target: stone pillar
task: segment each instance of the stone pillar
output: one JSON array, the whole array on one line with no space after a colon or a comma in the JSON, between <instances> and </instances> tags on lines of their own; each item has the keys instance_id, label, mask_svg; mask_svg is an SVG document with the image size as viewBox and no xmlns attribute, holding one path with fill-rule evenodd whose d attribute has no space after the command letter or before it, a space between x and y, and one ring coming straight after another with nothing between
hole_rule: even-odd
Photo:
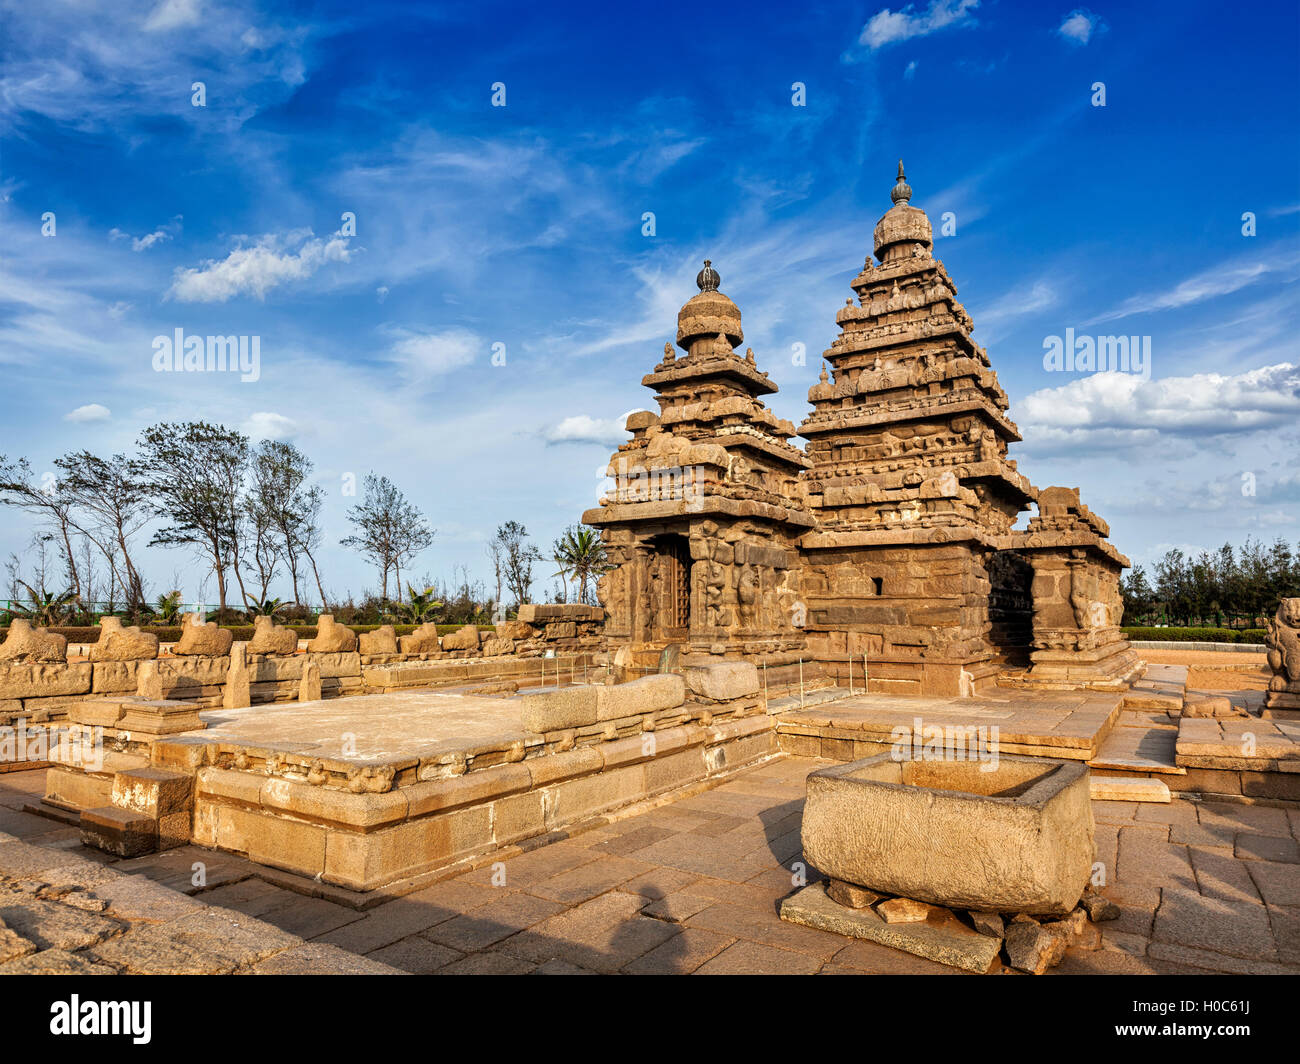
<instances>
[{"instance_id":1,"label":"stone pillar","mask_svg":"<svg viewBox=\"0 0 1300 1064\"><path fill-rule=\"evenodd\" d=\"M223 692L223 707L229 709L251 706L251 678L247 658L248 643L242 642L233 642L229 650L230 664Z\"/></svg>"},{"instance_id":2,"label":"stone pillar","mask_svg":"<svg viewBox=\"0 0 1300 1064\"><path fill-rule=\"evenodd\" d=\"M320 667L315 661L309 660L304 663L299 688L298 698L299 702L316 701L322 699L322 689Z\"/></svg>"}]
</instances>

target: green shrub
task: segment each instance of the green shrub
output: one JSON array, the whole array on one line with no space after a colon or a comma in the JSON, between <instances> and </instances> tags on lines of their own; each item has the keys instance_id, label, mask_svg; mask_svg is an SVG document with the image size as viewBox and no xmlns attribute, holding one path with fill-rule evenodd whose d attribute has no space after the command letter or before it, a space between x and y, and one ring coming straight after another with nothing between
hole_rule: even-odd
<instances>
[{"instance_id":1,"label":"green shrub","mask_svg":"<svg viewBox=\"0 0 1300 1064\"><path fill-rule=\"evenodd\" d=\"M1215 642L1227 643L1263 644L1265 636L1264 629L1191 628L1157 627L1126 627L1121 629L1127 639L1141 641Z\"/></svg>"}]
</instances>

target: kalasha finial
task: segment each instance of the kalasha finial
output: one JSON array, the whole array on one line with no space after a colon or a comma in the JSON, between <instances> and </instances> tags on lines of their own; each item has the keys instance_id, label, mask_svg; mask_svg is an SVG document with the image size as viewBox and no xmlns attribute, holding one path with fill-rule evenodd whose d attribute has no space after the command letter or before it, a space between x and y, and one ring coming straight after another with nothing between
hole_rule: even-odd
<instances>
[{"instance_id":1,"label":"kalasha finial","mask_svg":"<svg viewBox=\"0 0 1300 1064\"><path fill-rule=\"evenodd\" d=\"M718 290L721 278L717 271L712 268L711 260L704 260L704 267L697 276L696 283L701 292Z\"/></svg>"},{"instance_id":2,"label":"kalasha finial","mask_svg":"<svg viewBox=\"0 0 1300 1064\"><path fill-rule=\"evenodd\" d=\"M912 189L906 182L903 162L900 158L898 166L897 181L891 193L891 199L895 205L906 205L912 196Z\"/></svg>"}]
</instances>

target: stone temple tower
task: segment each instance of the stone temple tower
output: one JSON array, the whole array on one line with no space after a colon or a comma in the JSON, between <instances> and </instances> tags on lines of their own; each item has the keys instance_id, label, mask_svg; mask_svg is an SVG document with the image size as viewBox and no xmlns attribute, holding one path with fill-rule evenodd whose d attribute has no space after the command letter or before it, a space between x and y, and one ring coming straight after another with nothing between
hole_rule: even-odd
<instances>
[{"instance_id":1,"label":"stone temple tower","mask_svg":"<svg viewBox=\"0 0 1300 1064\"><path fill-rule=\"evenodd\" d=\"M808 502L818 517L819 529L803 538L810 637L832 662L847 654L869 663L878 688L902 693L957 694L980 686L997 672L999 650L989 639L995 620L989 612L994 580L1021 584L999 595L1028 606L1028 567L1021 561L993 559L1006 532L1037 492L1007 456L1007 445L1021 437L1006 413L1009 404L984 350L971 339L972 323L943 264L932 256L932 227L924 212L910 204L912 192L900 161L891 207L874 229L874 254L851 284L855 294L836 315L841 332L824 355L832 371L808 392L814 409L800 427L812 465L806 476Z\"/></svg>"},{"instance_id":2,"label":"stone temple tower","mask_svg":"<svg viewBox=\"0 0 1300 1064\"><path fill-rule=\"evenodd\" d=\"M682 655L750 655L778 667L798 660L804 642L798 600L798 537L814 523L802 501L799 476L809 463L802 450L788 442L795 428L769 411L758 397L776 392L776 385L757 367L752 349L738 353L743 337L740 309L719 288L720 276L707 259L696 280L699 292L679 310L676 345L665 343L663 358L641 382L654 391L660 412L640 411L630 415L626 426L633 437L612 457L608 471L612 490L582 520L601 529L614 569L602 577L597 588L607 612L606 632L612 644L628 647L636 665L650 665L669 646Z\"/></svg>"}]
</instances>

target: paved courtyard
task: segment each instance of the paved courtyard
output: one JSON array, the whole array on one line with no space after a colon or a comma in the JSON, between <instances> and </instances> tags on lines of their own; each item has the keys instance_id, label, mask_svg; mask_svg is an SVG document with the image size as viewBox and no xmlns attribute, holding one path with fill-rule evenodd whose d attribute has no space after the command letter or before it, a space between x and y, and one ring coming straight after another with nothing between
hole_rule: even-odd
<instances>
[{"instance_id":1,"label":"paved courtyard","mask_svg":"<svg viewBox=\"0 0 1300 1064\"><path fill-rule=\"evenodd\" d=\"M153 912L125 911L112 899L102 915L84 914L87 923L118 917L128 930L69 937L63 950L104 971L166 970L172 953L156 945L171 924L164 898L191 929L168 940L188 943L190 963L224 935L245 948L216 947L211 970L300 971L397 970L414 973L805 973L961 973L889 948L779 921L776 904L794 890L806 774L826 762L789 756L740 774L720 786L457 876L362 911L323 897L308 897L260 878L268 872L240 858L191 847L124 862L81 846L76 829L20 811L41 790L41 772L0 774L0 832L67 857L75 857L158 886ZM1057 973L1300 973L1300 810L1178 800L1167 806L1096 801L1098 859L1106 868L1108 894L1122 914L1072 947ZM21 878L34 853L19 842L0 842L0 876ZM190 885L196 860L207 869L204 889ZM31 957L0 966L0 970L30 970ZM101 893L124 897L123 877Z\"/></svg>"}]
</instances>

